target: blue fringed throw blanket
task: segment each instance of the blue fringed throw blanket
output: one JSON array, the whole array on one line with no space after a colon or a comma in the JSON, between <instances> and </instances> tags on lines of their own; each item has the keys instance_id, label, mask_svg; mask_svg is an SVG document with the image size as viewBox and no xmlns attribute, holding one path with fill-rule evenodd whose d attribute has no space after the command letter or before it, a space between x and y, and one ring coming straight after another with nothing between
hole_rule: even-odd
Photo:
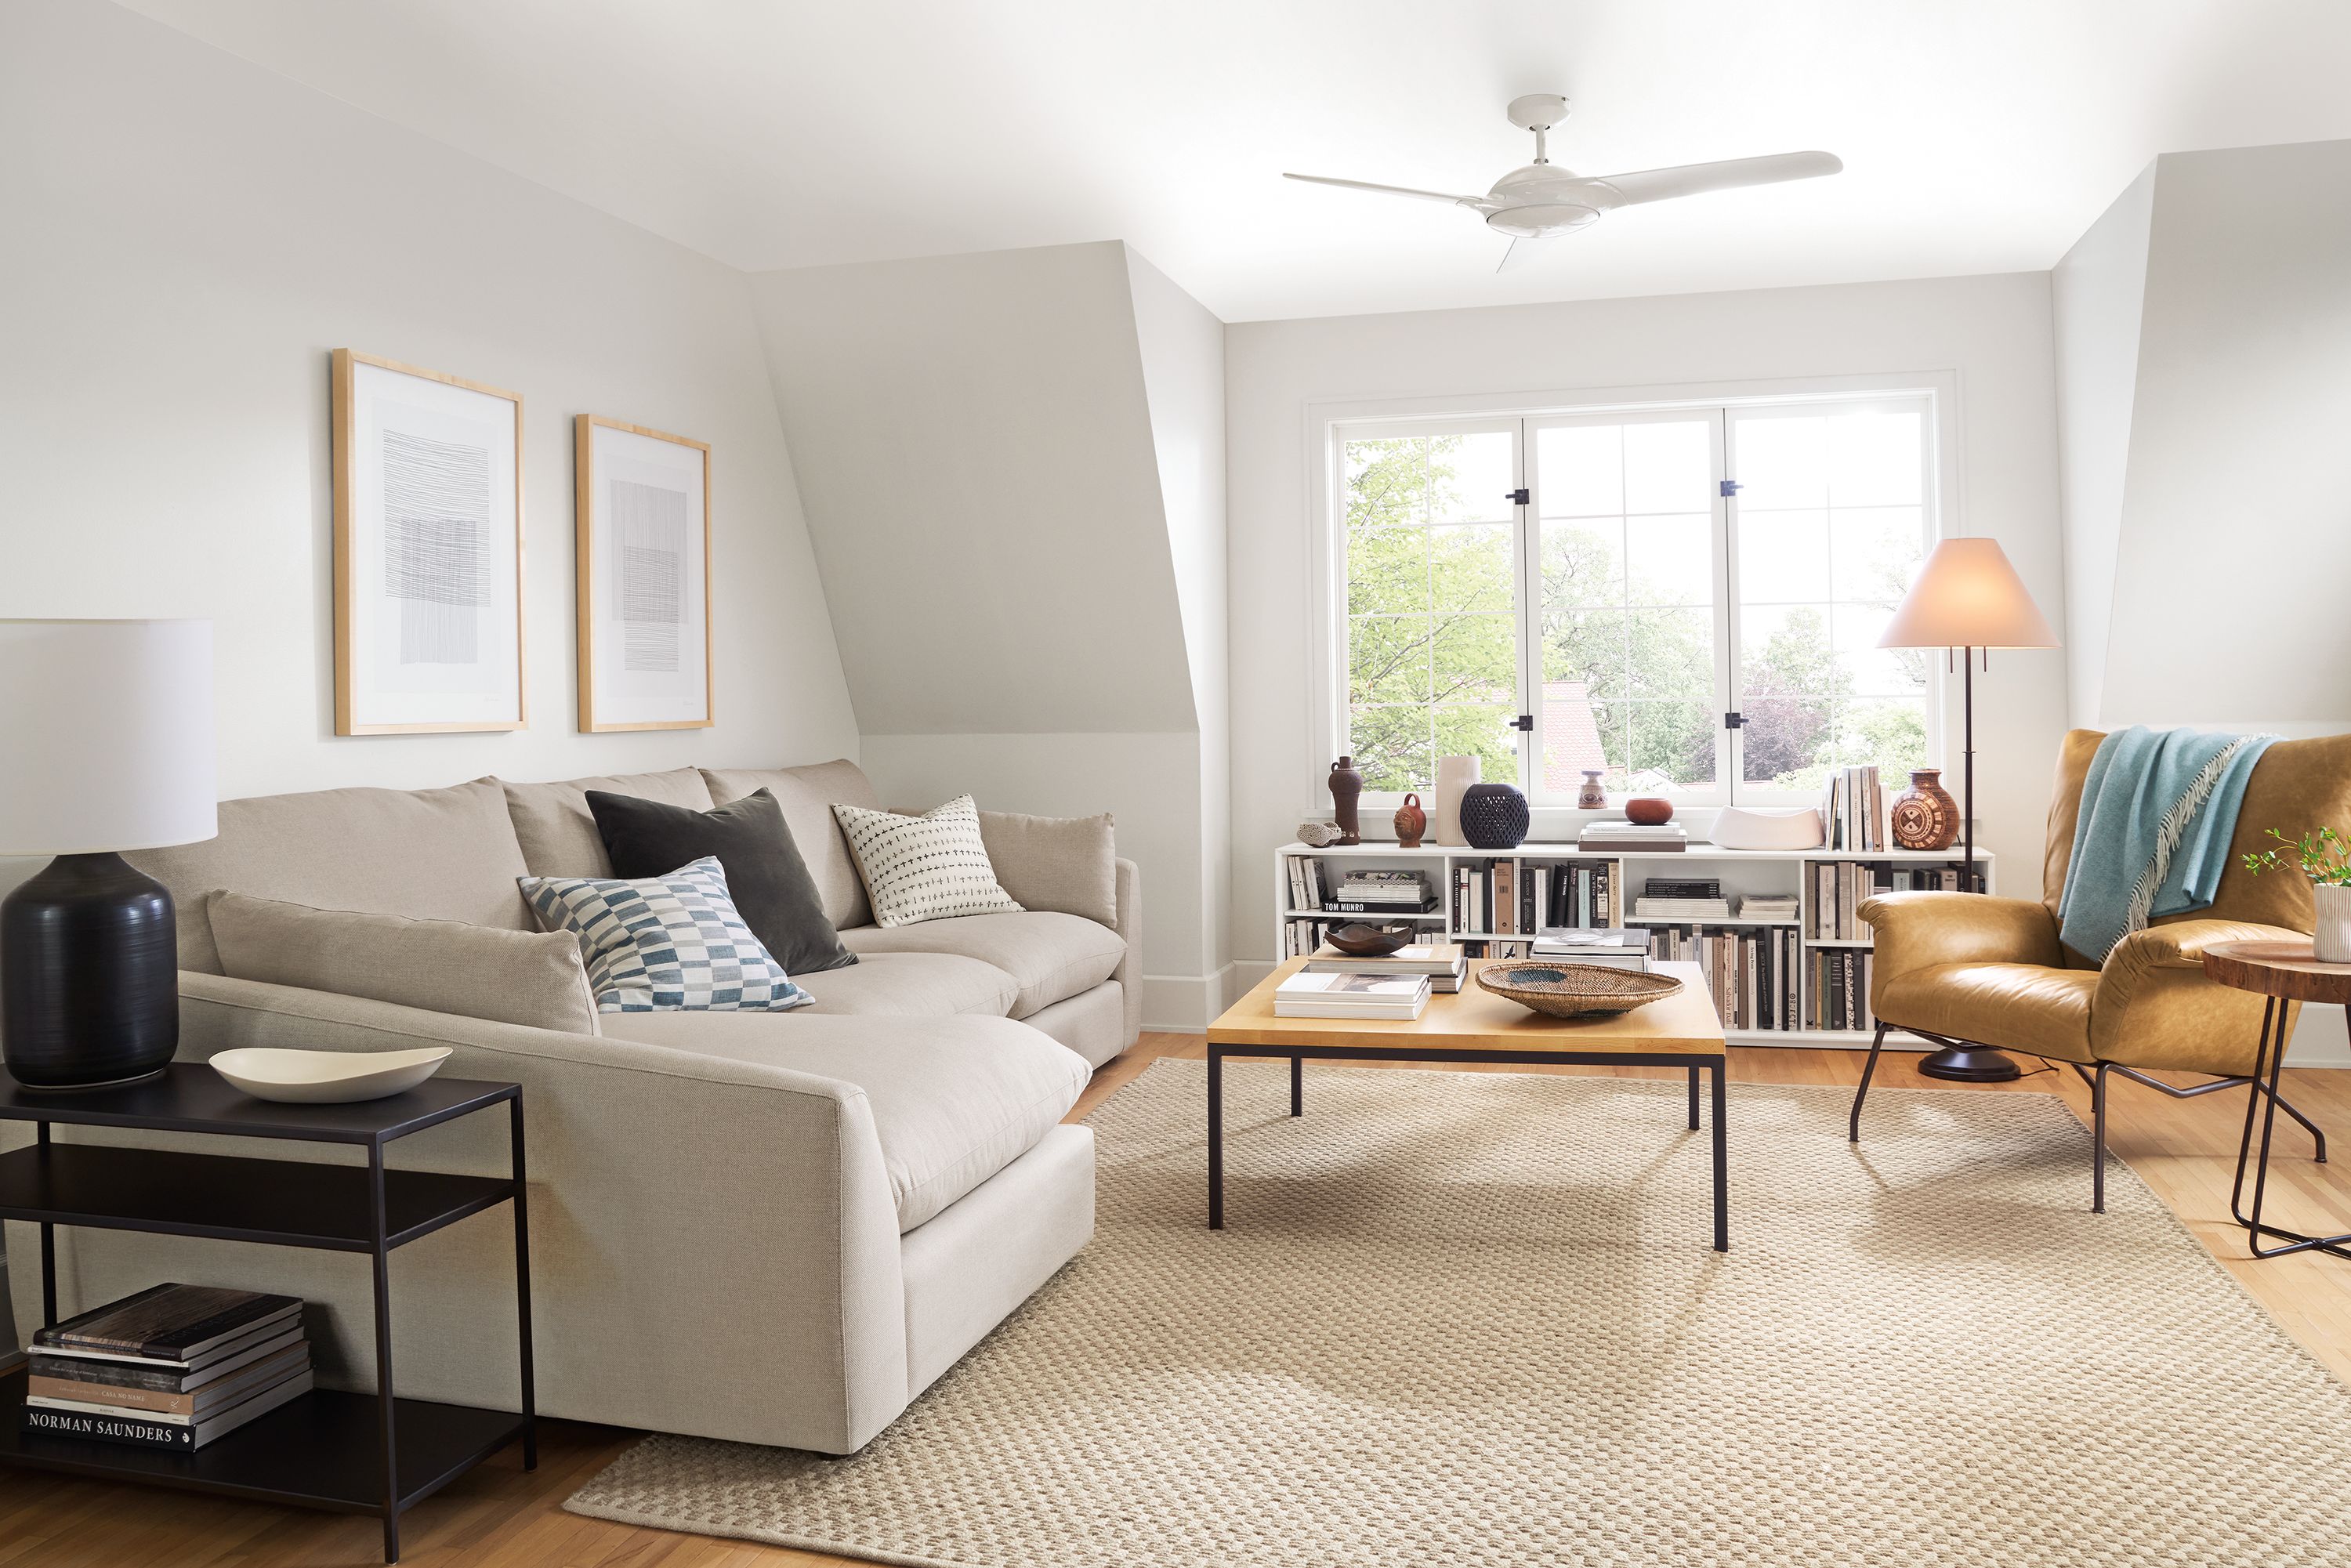
<instances>
[{"instance_id":1,"label":"blue fringed throw blanket","mask_svg":"<svg viewBox=\"0 0 2351 1568\"><path fill-rule=\"evenodd\" d=\"M2276 737L2133 727L2105 736L2086 774L2060 910L2064 945L2099 962L2127 935L2146 928L2150 919L2210 906L2226 863L2246 783L2260 755Z\"/></svg>"}]
</instances>

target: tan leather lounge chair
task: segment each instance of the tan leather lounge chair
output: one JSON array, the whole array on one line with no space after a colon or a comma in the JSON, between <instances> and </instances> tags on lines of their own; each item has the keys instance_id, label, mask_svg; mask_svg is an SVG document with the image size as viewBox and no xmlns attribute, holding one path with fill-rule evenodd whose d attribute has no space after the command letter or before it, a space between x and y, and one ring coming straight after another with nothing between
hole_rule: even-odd
<instances>
[{"instance_id":1,"label":"tan leather lounge chair","mask_svg":"<svg viewBox=\"0 0 2351 1568\"><path fill-rule=\"evenodd\" d=\"M2075 729L2064 738L2046 835L2043 898L2038 901L1953 893L1896 892L1865 901L1857 913L1872 928L1876 946L1871 1001L1879 1025L1853 1107L1849 1135L1858 1143L1862 1105L1888 1028L1902 1029L1941 1043L2013 1051L2071 1065L2094 1089L2094 1209L2103 1213L2107 1077L2114 1071L2178 1098L2250 1084L2264 1017L2265 998L2207 979L2199 957L2208 944L2307 935L2314 925L2308 882L2291 869L2254 876L2241 856L2269 844L2264 830L2275 826L2292 838L2324 824L2351 830L2351 736L2275 743L2260 758L2247 787L2217 899L2210 909L2163 919L2119 942L2100 967L2061 946L2058 915L2085 777L2103 734ZM2181 1090L2147 1075L2154 1071L2213 1074L2216 1081ZM2281 1096L2277 1105L2310 1131L2325 1160L2324 1134Z\"/></svg>"}]
</instances>

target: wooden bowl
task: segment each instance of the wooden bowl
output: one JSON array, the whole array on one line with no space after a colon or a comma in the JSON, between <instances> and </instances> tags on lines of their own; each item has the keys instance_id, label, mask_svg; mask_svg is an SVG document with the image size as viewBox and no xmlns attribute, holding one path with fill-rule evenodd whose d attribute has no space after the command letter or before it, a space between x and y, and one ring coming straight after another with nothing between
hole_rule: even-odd
<instances>
[{"instance_id":1,"label":"wooden bowl","mask_svg":"<svg viewBox=\"0 0 2351 1568\"><path fill-rule=\"evenodd\" d=\"M1328 934L1327 940L1333 948L1349 956L1375 957L1389 956L1412 944L1419 934L1419 927L1410 923L1377 924L1358 922L1335 928Z\"/></svg>"},{"instance_id":2,"label":"wooden bowl","mask_svg":"<svg viewBox=\"0 0 2351 1568\"><path fill-rule=\"evenodd\" d=\"M1684 984L1672 977L1608 966L1573 964L1537 959L1520 959L1489 963L1477 970L1477 983L1487 990L1548 1016L1568 1019L1614 1016L1679 993Z\"/></svg>"}]
</instances>

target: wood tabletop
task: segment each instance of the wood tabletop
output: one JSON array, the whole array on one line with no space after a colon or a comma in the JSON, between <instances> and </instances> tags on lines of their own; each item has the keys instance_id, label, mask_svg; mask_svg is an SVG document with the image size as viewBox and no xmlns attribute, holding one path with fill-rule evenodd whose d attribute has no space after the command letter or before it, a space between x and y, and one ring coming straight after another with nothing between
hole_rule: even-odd
<instances>
[{"instance_id":1,"label":"wood tabletop","mask_svg":"<svg viewBox=\"0 0 2351 1568\"><path fill-rule=\"evenodd\" d=\"M2203 950L2202 964L2207 975L2223 985L2294 1000L2338 1004L2351 1002L2351 965L2321 963L2315 959L2313 942L2307 940L2254 940L2216 944Z\"/></svg>"},{"instance_id":2,"label":"wood tabletop","mask_svg":"<svg viewBox=\"0 0 2351 1568\"><path fill-rule=\"evenodd\" d=\"M1681 992L1620 1015L1589 1019L1563 1019L1540 1014L1476 986L1474 971L1488 960L1474 960L1460 993L1434 995L1419 1018L1411 1021L1275 1016L1274 989L1306 963L1301 956L1283 963L1209 1027L1207 1040L1220 1045L1346 1044L1409 1057L1418 1049L1479 1049L1713 1055L1725 1051L1725 1034L1700 970L1693 962L1654 964L1651 971L1683 981Z\"/></svg>"}]
</instances>

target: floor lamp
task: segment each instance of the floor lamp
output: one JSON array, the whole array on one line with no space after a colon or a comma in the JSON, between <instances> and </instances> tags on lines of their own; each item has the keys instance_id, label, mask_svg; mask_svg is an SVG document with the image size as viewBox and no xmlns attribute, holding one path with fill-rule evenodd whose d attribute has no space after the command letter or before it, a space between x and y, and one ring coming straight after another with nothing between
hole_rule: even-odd
<instances>
[{"instance_id":1,"label":"floor lamp","mask_svg":"<svg viewBox=\"0 0 2351 1568\"><path fill-rule=\"evenodd\" d=\"M1972 680L1977 656L1995 648L2053 649L2061 644L1998 543L1987 538L1952 538L1938 543L1876 644L1888 649L1940 649L1959 653L1963 676L1963 891L1979 892L1974 857ZM1946 1047L1927 1057L1918 1067L1923 1075L1951 1081L1975 1082L2013 1080L2022 1072L2014 1061L1998 1051Z\"/></svg>"}]
</instances>

